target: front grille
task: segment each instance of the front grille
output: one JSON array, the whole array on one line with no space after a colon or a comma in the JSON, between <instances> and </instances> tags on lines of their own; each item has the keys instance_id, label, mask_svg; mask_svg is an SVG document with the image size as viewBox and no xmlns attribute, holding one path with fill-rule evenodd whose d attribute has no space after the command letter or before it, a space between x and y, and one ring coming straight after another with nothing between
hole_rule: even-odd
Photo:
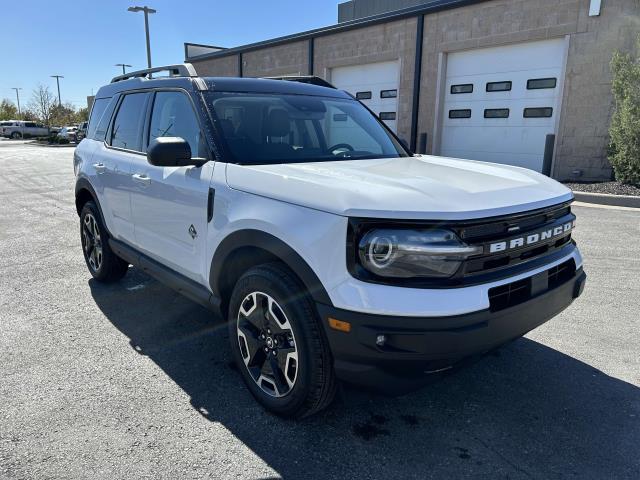
<instances>
[{"instance_id":1,"label":"front grille","mask_svg":"<svg viewBox=\"0 0 640 480\"><path fill-rule=\"evenodd\" d=\"M459 237L467 243L471 243L499 238L511 235L511 231L516 230L519 232L523 232L541 227L550 222L571 214L571 210L570 206L555 206L540 212L520 214L504 218L491 222L465 226L456 229Z\"/></svg>"},{"instance_id":2,"label":"front grille","mask_svg":"<svg viewBox=\"0 0 640 480\"><path fill-rule=\"evenodd\" d=\"M576 270L575 260L571 259L553 267L546 271L531 277L489 289L488 293L491 311L498 311L523 303L537 295L544 293L557 287L574 277ZM541 288L541 284L546 286Z\"/></svg>"},{"instance_id":3,"label":"front grille","mask_svg":"<svg viewBox=\"0 0 640 480\"><path fill-rule=\"evenodd\" d=\"M514 237L525 237L530 234L561 224L572 221L575 217L571 213L571 208L567 205L561 205L538 211L506 217L493 221L488 220L482 223L463 225L453 228L456 232L467 244L484 246L485 250L483 254L467 259L457 274L459 278L468 279L513 266L550 254L560 249L571 242L571 234L570 230L560 237L556 236L546 241L535 242L530 245L491 253L485 247L491 243L504 241Z\"/></svg>"}]
</instances>

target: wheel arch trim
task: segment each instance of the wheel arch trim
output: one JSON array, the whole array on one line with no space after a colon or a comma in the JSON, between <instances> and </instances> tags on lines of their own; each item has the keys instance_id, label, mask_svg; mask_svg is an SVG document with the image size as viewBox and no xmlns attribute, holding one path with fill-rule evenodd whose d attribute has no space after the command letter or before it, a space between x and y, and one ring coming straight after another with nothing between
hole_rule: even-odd
<instances>
[{"instance_id":1,"label":"wheel arch trim","mask_svg":"<svg viewBox=\"0 0 640 480\"><path fill-rule=\"evenodd\" d=\"M289 245L280 239L262 230L244 229L233 232L222 241L214 253L210 268L209 283L214 294L221 298L220 282L227 259L241 248L253 248L265 251L283 262L292 272L298 276L314 300L323 304L332 305L330 298L324 286L314 271L304 259Z\"/></svg>"},{"instance_id":2,"label":"wheel arch trim","mask_svg":"<svg viewBox=\"0 0 640 480\"><path fill-rule=\"evenodd\" d=\"M75 198L76 210L79 216L82 209L78 202L78 200L83 191L86 191L92 198L97 207L101 222L110 237L112 236L105 221L105 218L102 211L102 208L98 199L98 195L88 179L84 177L80 177L76 180L75 189Z\"/></svg>"}]
</instances>

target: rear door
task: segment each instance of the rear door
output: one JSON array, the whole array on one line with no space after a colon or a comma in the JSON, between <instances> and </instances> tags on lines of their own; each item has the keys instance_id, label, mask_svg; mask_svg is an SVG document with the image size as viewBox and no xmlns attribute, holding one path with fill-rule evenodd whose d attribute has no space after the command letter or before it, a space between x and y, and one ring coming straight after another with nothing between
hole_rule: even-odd
<instances>
[{"instance_id":1,"label":"rear door","mask_svg":"<svg viewBox=\"0 0 640 480\"><path fill-rule=\"evenodd\" d=\"M205 266L205 252L208 222L208 206L209 188L215 162L207 162L201 167L160 167L149 164L145 157L137 156L132 161L131 175L133 180L133 186L131 199L136 245L140 250L178 272L203 284L209 271ZM156 91L153 98L146 143L158 137L170 136L184 138L190 145L193 157L210 158L199 120L190 97L185 91L179 90Z\"/></svg>"}]
</instances>

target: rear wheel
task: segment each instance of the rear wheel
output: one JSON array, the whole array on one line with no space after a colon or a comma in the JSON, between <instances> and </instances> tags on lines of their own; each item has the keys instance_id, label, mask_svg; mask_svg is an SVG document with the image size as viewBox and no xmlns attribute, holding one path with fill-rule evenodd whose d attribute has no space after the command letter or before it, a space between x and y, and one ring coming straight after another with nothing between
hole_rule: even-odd
<instances>
[{"instance_id":1,"label":"rear wheel","mask_svg":"<svg viewBox=\"0 0 640 480\"><path fill-rule=\"evenodd\" d=\"M326 407L335 395L336 383L330 350L320 326L314 304L297 278L283 266L274 263L255 267L243 275L234 288L229 309L229 329L232 353L235 361L247 386L255 398L268 410L281 416L299 418L310 415Z\"/></svg>"},{"instance_id":2,"label":"rear wheel","mask_svg":"<svg viewBox=\"0 0 640 480\"><path fill-rule=\"evenodd\" d=\"M22 138L22 134L19 132L16 131L12 133L10 137L13 139L20 139Z\"/></svg>"},{"instance_id":3,"label":"rear wheel","mask_svg":"<svg viewBox=\"0 0 640 480\"><path fill-rule=\"evenodd\" d=\"M128 263L118 257L111 249L108 243L108 236L106 229L102 223L97 206L93 201L89 201L84 205L80 215L80 230L81 240L85 261L90 272L96 280L107 283L116 281L120 279L127 273L128 267Z\"/></svg>"}]
</instances>

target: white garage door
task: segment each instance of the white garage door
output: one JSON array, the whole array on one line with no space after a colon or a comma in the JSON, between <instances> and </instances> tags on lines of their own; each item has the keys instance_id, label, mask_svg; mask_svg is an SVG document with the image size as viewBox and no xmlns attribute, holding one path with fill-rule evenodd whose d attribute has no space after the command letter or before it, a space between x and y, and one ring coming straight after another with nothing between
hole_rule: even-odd
<instances>
[{"instance_id":1,"label":"white garage door","mask_svg":"<svg viewBox=\"0 0 640 480\"><path fill-rule=\"evenodd\" d=\"M542 170L544 147L546 134L555 133L556 118L559 113L561 87L564 57L564 39L549 40L453 53L448 55L441 147L441 155L446 156L481 160L521 166L538 171Z\"/></svg>"},{"instance_id":2,"label":"white garage door","mask_svg":"<svg viewBox=\"0 0 640 480\"><path fill-rule=\"evenodd\" d=\"M339 89L346 90L360 100L383 120L395 133L397 124L397 115L399 75L399 61L392 61L353 66L331 68L330 82Z\"/></svg>"}]
</instances>

